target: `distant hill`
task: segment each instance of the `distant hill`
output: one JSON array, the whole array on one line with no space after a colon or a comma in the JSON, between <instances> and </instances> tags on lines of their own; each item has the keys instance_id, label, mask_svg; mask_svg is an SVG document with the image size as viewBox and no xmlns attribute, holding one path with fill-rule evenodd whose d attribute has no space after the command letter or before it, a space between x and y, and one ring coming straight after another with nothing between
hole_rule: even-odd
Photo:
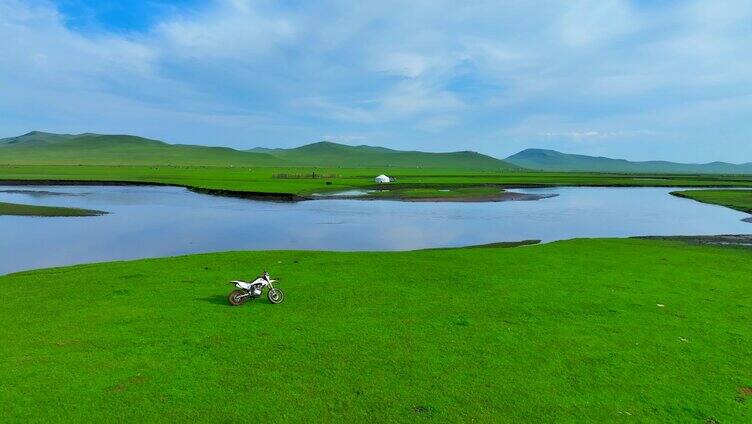
<instances>
[{"instance_id":1,"label":"distant hill","mask_svg":"<svg viewBox=\"0 0 752 424\"><path fill-rule=\"evenodd\" d=\"M716 162L701 164L687 164L664 161L655 161L635 162L619 159L562 153L554 150L536 149L527 149L507 158L506 161L521 167L533 170L552 171L572 171L626 173L664 173L687 174L752 174L752 163L736 164L721 162Z\"/></svg>"},{"instance_id":2,"label":"distant hill","mask_svg":"<svg viewBox=\"0 0 752 424\"><path fill-rule=\"evenodd\" d=\"M47 133L35 131L16 137L0 139L0 164L80 165L187 165L216 166L284 166L282 161L268 154L245 152L223 147L213 147L186 145L174 145L155 140L129 135L102 135L89 133L76 135Z\"/></svg>"},{"instance_id":3,"label":"distant hill","mask_svg":"<svg viewBox=\"0 0 752 424\"><path fill-rule=\"evenodd\" d=\"M295 148L285 149L254 148L248 152L261 153L272 155L288 163L305 166L350 167L441 168L455 168L501 170L519 170L519 167L498 159L478 153L467 151L444 153L433 153L414 151L403 151L371 146L352 146L323 141Z\"/></svg>"},{"instance_id":4,"label":"distant hill","mask_svg":"<svg viewBox=\"0 0 752 424\"><path fill-rule=\"evenodd\" d=\"M452 168L503 170L518 170L518 167L492 157L473 152L431 153L412 151L401 151L369 146L350 146L328 142L319 142L291 149L276 149L258 148L242 151L224 147L212 147L191 145L169 144L159 141L130 135L70 134L57 134L34 131L17 137L0 139L0 164L81 165L194 165L217 166L306 166L329 167L355 167Z\"/></svg>"},{"instance_id":5,"label":"distant hill","mask_svg":"<svg viewBox=\"0 0 752 424\"><path fill-rule=\"evenodd\" d=\"M752 163L738 164L719 162L700 164L687 164L664 161L635 162L619 159L562 153L554 150L528 149L502 160L475 152L468 151L441 153L396 150L366 145L352 146L323 141L289 149L273 148L256 148L244 151L223 147L171 144L156 140L129 135L73 134L59 134L34 131L20 136L0 139L0 164L80 165L173 165L196 166L297 166L372 168L433 168L478 169L508 171L525 169L548 171L567 171L633 173L714 174L752 174Z\"/></svg>"}]
</instances>

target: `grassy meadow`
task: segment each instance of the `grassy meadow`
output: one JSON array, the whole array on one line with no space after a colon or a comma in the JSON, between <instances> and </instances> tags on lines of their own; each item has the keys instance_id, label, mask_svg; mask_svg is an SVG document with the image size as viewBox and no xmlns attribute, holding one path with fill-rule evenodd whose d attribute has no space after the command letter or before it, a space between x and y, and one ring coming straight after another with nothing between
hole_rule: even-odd
<instances>
[{"instance_id":1,"label":"grassy meadow","mask_svg":"<svg viewBox=\"0 0 752 424\"><path fill-rule=\"evenodd\" d=\"M471 248L382 253L345 253L288 251L234 252L87 265L27 272L0 277L4 300L0 304L0 414L5 422L198 422L711 422L749 422L752 418L752 327L746 324L752 319L752 250L693 246L671 241L577 240L516 248ZM267 268L288 296L284 304L271 306L265 298L234 308L227 305L228 280L249 277Z\"/></svg>"},{"instance_id":2,"label":"grassy meadow","mask_svg":"<svg viewBox=\"0 0 752 424\"><path fill-rule=\"evenodd\" d=\"M271 194L283 199L298 200L316 193L375 187L374 176L384 173L396 178L391 190L371 197L409 200L455 198L485 200L496 198L500 190L508 186L658 186L713 187L752 186L752 176L708 175L688 175L544 172L533 172L506 161L470 151L439 153L395 150L371 146L351 146L329 142L318 142L290 149L256 148L244 151L221 147L178 145L131 135L71 134L56 134L34 131L20 136L0 139L0 180L149 183L178 185L228 195Z\"/></svg>"},{"instance_id":3,"label":"grassy meadow","mask_svg":"<svg viewBox=\"0 0 752 424\"><path fill-rule=\"evenodd\" d=\"M105 214L107 212L85 209L64 207L46 206L19 204L14 203L0 202L0 216L6 215L19 216L57 217L93 216Z\"/></svg>"},{"instance_id":4,"label":"grassy meadow","mask_svg":"<svg viewBox=\"0 0 752 424\"><path fill-rule=\"evenodd\" d=\"M725 206L734 209L744 212L752 213L752 190L688 190L686 191L673 192L672 194L677 196L691 199L705 203Z\"/></svg>"},{"instance_id":5,"label":"grassy meadow","mask_svg":"<svg viewBox=\"0 0 752 424\"><path fill-rule=\"evenodd\" d=\"M87 181L132 182L170 184L208 190L224 190L230 192L275 193L302 196L309 196L314 193L376 187L373 177L387 171L381 168L216 167L166 166L92 166L0 165L0 181ZM713 187L752 187L752 177L733 176L691 175L654 175L579 173L555 173L533 172L410 168L389 169L388 174L398 180L389 186L398 189L434 189L431 195L441 196L443 192L448 195L460 188L476 188L490 185L512 187L580 186ZM453 189L448 192L437 191L446 188Z\"/></svg>"}]
</instances>

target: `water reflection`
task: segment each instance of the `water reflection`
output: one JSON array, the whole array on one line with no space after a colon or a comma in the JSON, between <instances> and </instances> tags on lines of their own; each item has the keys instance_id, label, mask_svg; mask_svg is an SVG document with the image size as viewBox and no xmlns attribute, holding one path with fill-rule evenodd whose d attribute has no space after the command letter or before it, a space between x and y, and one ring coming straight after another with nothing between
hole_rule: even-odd
<instances>
[{"instance_id":1,"label":"water reflection","mask_svg":"<svg viewBox=\"0 0 752 424\"><path fill-rule=\"evenodd\" d=\"M271 203L196 194L184 189L169 187L16 186L0 188L0 201L86 208L108 211L109 215L94 217L41 218L0 216L0 273L43 267L99 261L173 255L226 250L260 249L387 250L401 250L533 239L548 241L580 237L620 237L642 235L685 235L751 233L752 225L740 221L748 215L725 208L669 196L669 188L558 188L518 190L522 192L560 196L537 201L490 203L413 203L389 201L321 200L296 203Z\"/></svg>"}]
</instances>

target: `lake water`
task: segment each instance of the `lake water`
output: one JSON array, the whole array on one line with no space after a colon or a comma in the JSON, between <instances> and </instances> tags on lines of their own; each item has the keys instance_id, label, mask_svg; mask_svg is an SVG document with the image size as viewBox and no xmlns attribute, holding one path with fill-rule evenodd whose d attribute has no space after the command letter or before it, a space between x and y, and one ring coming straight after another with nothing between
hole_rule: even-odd
<instances>
[{"instance_id":1,"label":"lake water","mask_svg":"<svg viewBox=\"0 0 752 424\"><path fill-rule=\"evenodd\" d=\"M518 192L559 195L544 200L494 203L413 203L392 201L320 200L292 203L274 203L196 194L183 188L138 186L0 186L0 201L33 204L76 207L109 211L106 216L49 218L0 216L0 274L28 269L81 263L229 250L284 249L357 250L396 250L456 246L528 239L548 241L581 237L621 237L647 235L703 235L752 233L752 224L740 221L749 215L723 207L704 204L668 195L670 188L557 188L514 190Z\"/></svg>"}]
</instances>

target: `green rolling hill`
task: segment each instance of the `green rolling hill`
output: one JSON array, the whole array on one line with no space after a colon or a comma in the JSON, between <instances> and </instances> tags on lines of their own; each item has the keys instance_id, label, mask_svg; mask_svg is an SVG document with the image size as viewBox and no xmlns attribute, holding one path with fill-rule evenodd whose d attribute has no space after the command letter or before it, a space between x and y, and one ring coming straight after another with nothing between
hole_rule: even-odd
<instances>
[{"instance_id":1,"label":"green rolling hill","mask_svg":"<svg viewBox=\"0 0 752 424\"><path fill-rule=\"evenodd\" d=\"M295 148L285 149L254 148L248 152L269 154L289 163L298 165L311 166L344 167L364 167L425 168L457 168L499 170L504 171L521 169L519 167L498 159L478 153L467 151L443 153L432 153L416 151L403 151L371 146L352 146L323 141Z\"/></svg>"},{"instance_id":2,"label":"green rolling hill","mask_svg":"<svg viewBox=\"0 0 752 424\"><path fill-rule=\"evenodd\" d=\"M309 167L371 168L430 168L508 171L532 170L562 172L585 172L669 174L752 174L752 163L738 164L719 162L700 164L687 164L664 161L635 162L619 159L562 153L554 150L528 149L502 160L475 152L467 151L440 153L396 150L365 145L353 146L324 141L288 149L259 147L244 151L225 147L173 144L131 135L71 134L59 134L34 131L20 136L0 139L0 164L13 165L27 164L44 165L128 165L141 166L164 165L200 166Z\"/></svg>"},{"instance_id":3,"label":"green rolling hill","mask_svg":"<svg viewBox=\"0 0 752 424\"><path fill-rule=\"evenodd\" d=\"M188 145L174 145L155 140L129 135L102 135L89 133L76 135L56 134L34 131L24 135L0 140L0 164L76 165L172 165L195 166L284 166L282 161L268 154L245 152L223 147L212 147Z\"/></svg>"},{"instance_id":4,"label":"green rolling hill","mask_svg":"<svg viewBox=\"0 0 752 424\"><path fill-rule=\"evenodd\" d=\"M752 163L736 164L721 162L716 162L701 164L687 164L664 161L655 161L635 162L619 159L562 153L554 150L536 149L527 149L509 157L504 160L518 166L533 170L550 171L571 171L625 173L661 173L684 174L752 174Z\"/></svg>"},{"instance_id":5,"label":"green rolling hill","mask_svg":"<svg viewBox=\"0 0 752 424\"><path fill-rule=\"evenodd\" d=\"M343 145L329 142L319 142L291 149L273 149L259 148L243 151L222 147L212 147L192 145L169 144L159 141L130 135L70 134L57 134L34 131L21 136L0 139L0 164L75 165L171 165L194 166L257 166L278 167L297 166L359 168L367 167L378 168L443 168L497 170L519 170L520 168L489 156L473 152L432 153L413 151L399 151L379 147Z\"/></svg>"}]
</instances>

